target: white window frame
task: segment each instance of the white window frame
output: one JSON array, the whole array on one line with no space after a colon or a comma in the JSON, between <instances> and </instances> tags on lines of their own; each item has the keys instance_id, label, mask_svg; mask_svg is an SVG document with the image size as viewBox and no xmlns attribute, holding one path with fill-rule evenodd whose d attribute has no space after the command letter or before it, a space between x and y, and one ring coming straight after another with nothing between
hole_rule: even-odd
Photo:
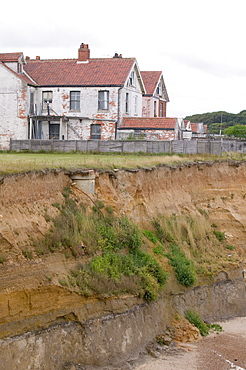
<instances>
[{"instance_id":1,"label":"white window frame","mask_svg":"<svg viewBox=\"0 0 246 370\"><path fill-rule=\"evenodd\" d=\"M139 96L135 95L134 100L134 114L137 115L138 115L138 97Z\"/></svg>"},{"instance_id":2,"label":"white window frame","mask_svg":"<svg viewBox=\"0 0 246 370\"><path fill-rule=\"evenodd\" d=\"M90 138L94 140L100 140L101 138L101 125L99 124L92 124L90 128L91 130Z\"/></svg>"},{"instance_id":3,"label":"white window frame","mask_svg":"<svg viewBox=\"0 0 246 370\"><path fill-rule=\"evenodd\" d=\"M98 91L98 110L109 110L109 91L107 90L102 90Z\"/></svg>"},{"instance_id":4,"label":"white window frame","mask_svg":"<svg viewBox=\"0 0 246 370\"><path fill-rule=\"evenodd\" d=\"M129 85L131 86L135 86L135 75L134 71L132 71L129 77Z\"/></svg>"},{"instance_id":5,"label":"white window frame","mask_svg":"<svg viewBox=\"0 0 246 370\"><path fill-rule=\"evenodd\" d=\"M53 99L53 91L43 91L42 94L42 102L43 110L46 111L47 111L48 106L51 106Z\"/></svg>"},{"instance_id":6,"label":"white window frame","mask_svg":"<svg viewBox=\"0 0 246 370\"><path fill-rule=\"evenodd\" d=\"M70 110L76 111L74 110L79 111L80 109L80 91L70 91Z\"/></svg>"},{"instance_id":7,"label":"white window frame","mask_svg":"<svg viewBox=\"0 0 246 370\"><path fill-rule=\"evenodd\" d=\"M129 94L127 91L126 95L125 108L125 113L128 114L129 114Z\"/></svg>"},{"instance_id":8,"label":"white window frame","mask_svg":"<svg viewBox=\"0 0 246 370\"><path fill-rule=\"evenodd\" d=\"M162 96L162 83L160 82L157 87L156 91L157 95Z\"/></svg>"}]
</instances>

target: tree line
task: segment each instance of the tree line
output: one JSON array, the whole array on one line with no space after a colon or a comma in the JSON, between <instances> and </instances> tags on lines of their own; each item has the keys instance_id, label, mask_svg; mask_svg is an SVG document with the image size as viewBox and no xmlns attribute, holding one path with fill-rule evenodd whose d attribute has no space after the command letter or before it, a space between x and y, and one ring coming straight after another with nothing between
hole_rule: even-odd
<instances>
[{"instance_id":1,"label":"tree line","mask_svg":"<svg viewBox=\"0 0 246 370\"><path fill-rule=\"evenodd\" d=\"M243 110L239 113L229 113L225 111L220 111L207 113L190 115L185 117L186 120L190 120L192 122L202 122L208 126L208 130L209 134L219 134L221 133L225 135L231 136L242 137L246 137L246 110Z\"/></svg>"}]
</instances>

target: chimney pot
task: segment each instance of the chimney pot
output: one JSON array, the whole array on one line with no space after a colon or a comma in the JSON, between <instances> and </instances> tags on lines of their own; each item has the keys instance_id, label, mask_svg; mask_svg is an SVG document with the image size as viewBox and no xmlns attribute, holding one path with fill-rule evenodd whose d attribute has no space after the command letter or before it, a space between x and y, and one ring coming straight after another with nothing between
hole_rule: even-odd
<instances>
[{"instance_id":1,"label":"chimney pot","mask_svg":"<svg viewBox=\"0 0 246 370\"><path fill-rule=\"evenodd\" d=\"M40 56L36 56L36 60L40 60Z\"/></svg>"}]
</instances>

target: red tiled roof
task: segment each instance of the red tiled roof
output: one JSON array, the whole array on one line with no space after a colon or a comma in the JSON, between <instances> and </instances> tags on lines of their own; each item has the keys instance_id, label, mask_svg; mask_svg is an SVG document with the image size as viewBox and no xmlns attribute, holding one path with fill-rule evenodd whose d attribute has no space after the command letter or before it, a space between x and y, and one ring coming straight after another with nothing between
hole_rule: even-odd
<instances>
[{"instance_id":1,"label":"red tiled roof","mask_svg":"<svg viewBox=\"0 0 246 370\"><path fill-rule=\"evenodd\" d=\"M157 117L159 118L151 117L128 117L124 117L120 126L119 129L129 129L134 128L139 129L143 128L148 129L175 129L177 125L177 119L175 118L167 118Z\"/></svg>"},{"instance_id":2,"label":"red tiled roof","mask_svg":"<svg viewBox=\"0 0 246 370\"><path fill-rule=\"evenodd\" d=\"M192 132L194 133L198 133L198 127L199 127L198 123L193 123L191 122L190 124Z\"/></svg>"},{"instance_id":3,"label":"red tiled roof","mask_svg":"<svg viewBox=\"0 0 246 370\"><path fill-rule=\"evenodd\" d=\"M208 126L203 124L204 123L197 123L191 122L190 125L191 125L191 129L193 133L201 133L201 129L203 128L203 133L208 133Z\"/></svg>"},{"instance_id":4,"label":"red tiled roof","mask_svg":"<svg viewBox=\"0 0 246 370\"><path fill-rule=\"evenodd\" d=\"M17 52L19 53L1 53L0 56L0 61L3 62L17 62L19 59L23 54L22 52Z\"/></svg>"},{"instance_id":5,"label":"red tiled roof","mask_svg":"<svg viewBox=\"0 0 246 370\"><path fill-rule=\"evenodd\" d=\"M123 86L135 61L135 58L106 58L102 59L89 59L89 62L77 62L77 59L44 60L27 60L27 64L23 67L27 74L36 81L39 86L117 86Z\"/></svg>"},{"instance_id":6,"label":"red tiled roof","mask_svg":"<svg viewBox=\"0 0 246 370\"><path fill-rule=\"evenodd\" d=\"M152 95L154 94L158 83L162 73L161 71L142 71L141 74L146 90L146 94L150 94Z\"/></svg>"}]
</instances>

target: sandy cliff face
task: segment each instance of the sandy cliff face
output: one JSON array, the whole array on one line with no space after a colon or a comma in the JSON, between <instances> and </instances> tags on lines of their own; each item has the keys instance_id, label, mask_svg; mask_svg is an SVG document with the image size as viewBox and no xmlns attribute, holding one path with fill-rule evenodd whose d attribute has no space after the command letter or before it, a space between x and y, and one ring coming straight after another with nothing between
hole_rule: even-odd
<instances>
[{"instance_id":1,"label":"sandy cliff face","mask_svg":"<svg viewBox=\"0 0 246 370\"><path fill-rule=\"evenodd\" d=\"M193 290L189 290L186 300L184 290L173 292L173 297L168 302L167 295L172 296L170 286L164 294L166 303L149 305L135 297L125 297L118 299L99 300L95 298L86 299L68 290L58 282L77 262L62 255L56 254L41 258L36 255L32 246L34 239L38 236L42 237L51 225L51 218L59 212L55 203L62 203L64 199L62 194L64 189L72 184L69 174L61 171L40 172L2 178L0 186L0 258L3 263L0 264L0 337L4 338L35 331L33 335L29 333L25 343L37 343L29 346L30 354L35 346L38 352L38 340L49 346L48 332L52 326L52 337L61 338L61 331L78 333L78 337L83 336L83 349L89 338L85 336L90 332L88 320L92 320L90 328L94 328L95 338L100 334L103 343L103 317L114 318L104 322L111 325L111 338L114 338L112 321L118 322L121 328L126 327L128 332L120 332L124 337L125 342L116 348L114 356L119 356L123 347L129 349L135 341L135 348L150 339L154 332L142 333L137 342L130 321L126 324L127 311L136 322L136 312L140 313L137 321L141 327L153 325L148 320L152 317L159 317L153 326L155 333L171 316L171 311L180 307L181 314L187 307L187 302L203 307L204 313L209 309L209 299L214 304L215 310L210 312L210 317L226 317L226 309L229 315L243 314L245 290L240 271L218 278L215 287L202 287L197 297ZM99 200L113 207L117 213L125 213L137 223L143 226L149 225L153 217L159 214L195 214L202 210L208 212L211 222L216 223L221 231L225 232L229 243L235 245L243 260L245 254L246 206L246 162L237 162L226 161L222 162L190 164L172 167L167 166L134 170L122 170L110 172L96 172L95 194L89 197L72 187L74 196L88 203ZM89 365L93 350L89 344L90 354L84 349L78 356L78 362L85 356ZM36 359L38 365L31 368L61 368L61 363L42 365ZM226 302L216 304L216 299L220 295ZM137 307L143 307L147 315L142 311L133 311ZM98 354L98 362L106 361L104 357ZM100 343L102 352L110 350L108 345L104 348ZM12 338L12 348L19 348ZM73 347L70 356L75 356ZM69 361L67 357L60 361ZM239 303L235 304L235 296ZM45 330L38 334L37 330ZM6 346L7 341L0 344ZM115 342L120 340L115 337Z\"/></svg>"},{"instance_id":2,"label":"sandy cliff face","mask_svg":"<svg viewBox=\"0 0 246 370\"><path fill-rule=\"evenodd\" d=\"M221 230L226 232L233 240L237 245L244 245L245 237L246 215L245 211L246 199L246 185L245 181L246 171L246 166L244 162L226 162L188 164L172 167L166 166L155 168L148 168L135 171L119 171L114 174L110 173L101 174L97 179L97 189L98 197L111 205L120 212L124 212L141 224L145 224L159 213L168 215L185 213L192 214L196 213L199 209L205 210L209 215L211 220L217 224Z\"/></svg>"}]
</instances>

